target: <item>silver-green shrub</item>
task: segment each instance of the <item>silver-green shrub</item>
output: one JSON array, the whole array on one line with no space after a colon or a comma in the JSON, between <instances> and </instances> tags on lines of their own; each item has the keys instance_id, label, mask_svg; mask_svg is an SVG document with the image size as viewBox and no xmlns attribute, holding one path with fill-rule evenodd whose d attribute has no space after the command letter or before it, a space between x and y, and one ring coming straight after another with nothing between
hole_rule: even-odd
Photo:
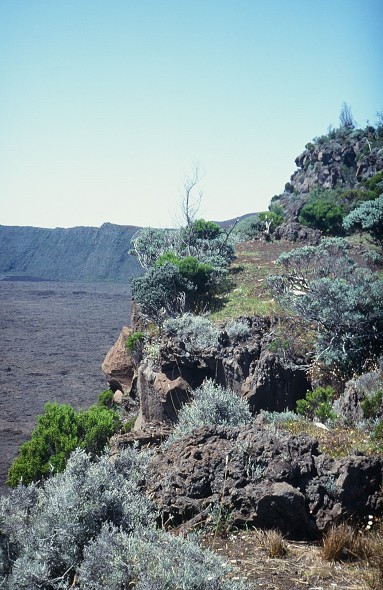
<instances>
[{"instance_id":1,"label":"silver-green shrub","mask_svg":"<svg viewBox=\"0 0 383 590\"><path fill-rule=\"evenodd\" d=\"M226 332L229 337L231 341L242 340L246 339L250 335L251 331L249 325L247 321L243 319L234 319L229 321L225 328Z\"/></svg>"},{"instance_id":2,"label":"silver-green shrub","mask_svg":"<svg viewBox=\"0 0 383 590\"><path fill-rule=\"evenodd\" d=\"M165 320L163 327L164 333L170 335L177 344L182 343L187 351L192 352L197 352L209 347L216 347L218 344L218 337L219 333L217 328L213 325L211 321L206 318L186 313L181 316Z\"/></svg>"},{"instance_id":3,"label":"silver-green shrub","mask_svg":"<svg viewBox=\"0 0 383 590\"><path fill-rule=\"evenodd\" d=\"M186 437L194 430L203 426L216 425L231 427L235 427L251 421L252 417L247 403L232 391L214 383L212 380L206 380L200 388L196 389L193 393L193 399L191 403L182 407L178 415L178 422L175 426L172 434L165 445L168 445L179 439Z\"/></svg>"},{"instance_id":4,"label":"silver-green shrub","mask_svg":"<svg viewBox=\"0 0 383 590\"><path fill-rule=\"evenodd\" d=\"M7 590L68 590L74 586L82 590L183 590L242 590L241 584L227 579L228 568L218 556L200 548L194 543L155 529L155 516L151 505L141 489L150 455L127 448L112 462L107 454L95 460L79 449L71 455L65 470L48 480L40 488L34 484L16 487L9 496L0 499L0 588Z\"/></svg>"},{"instance_id":5,"label":"silver-green shrub","mask_svg":"<svg viewBox=\"0 0 383 590\"><path fill-rule=\"evenodd\" d=\"M90 590L127 590L131 588L138 590L171 590L175 589L192 590L239 590L245 587L240 583L228 580L227 575L230 569L217 555L202 549L192 541L171 535L163 531L143 530L131 535L112 526L105 524L101 532L84 550L84 559L79 570L78 579L79 589Z\"/></svg>"},{"instance_id":6,"label":"silver-green shrub","mask_svg":"<svg viewBox=\"0 0 383 590\"><path fill-rule=\"evenodd\" d=\"M142 460L137 458L137 452L130 450L124 451L116 462L112 463L106 454L94 462L84 451L77 450L71 455L65 471L46 481L43 487L17 488L11 495L1 499L0 506L1 533L6 537L5 547L12 557L7 573L9 590L23 590L61 588L72 578L82 559L84 546L99 533L104 522L109 522L129 533L141 526L151 526L154 521L153 511L149 502L139 490L139 480L143 478Z\"/></svg>"}]
</instances>

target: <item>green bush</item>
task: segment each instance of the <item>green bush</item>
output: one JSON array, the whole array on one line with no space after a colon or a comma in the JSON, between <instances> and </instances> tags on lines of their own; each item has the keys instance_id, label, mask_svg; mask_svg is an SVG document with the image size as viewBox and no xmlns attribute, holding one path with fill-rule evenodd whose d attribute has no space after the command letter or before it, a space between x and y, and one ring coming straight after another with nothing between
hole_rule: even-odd
<instances>
[{"instance_id":1,"label":"green bush","mask_svg":"<svg viewBox=\"0 0 383 590\"><path fill-rule=\"evenodd\" d=\"M132 352L138 349L143 344L145 337L143 333L139 331L138 331L129 335L126 340L125 345L126 349L130 352Z\"/></svg>"},{"instance_id":2,"label":"green bush","mask_svg":"<svg viewBox=\"0 0 383 590\"><path fill-rule=\"evenodd\" d=\"M195 220L192 226L192 230L195 235L198 239L208 240L212 240L218 237L222 230L218 224L214 222L210 221L206 221L203 219Z\"/></svg>"},{"instance_id":3,"label":"green bush","mask_svg":"<svg viewBox=\"0 0 383 590\"><path fill-rule=\"evenodd\" d=\"M46 403L44 414L38 417L38 423L32 434L30 439L21 445L19 453L9 469L7 483L14 488L21 482L26 484L46 478L52 472L57 473L63 470L71 453L78 447L95 454L102 452L110 437L118 429L119 420L115 411L99 406L93 406L88 410L76 412L69 404Z\"/></svg>"},{"instance_id":4,"label":"green bush","mask_svg":"<svg viewBox=\"0 0 383 590\"><path fill-rule=\"evenodd\" d=\"M364 418L369 419L373 419L377 417L381 414L381 408L383 396L383 390L378 390L372 394L365 397L365 399L361 401L361 406L363 413Z\"/></svg>"},{"instance_id":5,"label":"green bush","mask_svg":"<svg viewBox=\"0 0 383 590\"><path fill-rule=\"evenodd\" d=\"M302 209L298 219L301 224L321 231L327 235L338 235L342 233L342 224L344 213L342 207L325 198L321 198L313 201L309 201Z\"/></svg>"},{"instance_id":6,"label":"green bush","mask_svg":"<svg viewBox=\"0 0 383 590\"><path fill-rule=\"evenodd\" d=\"M327 386L329 387L318 387L312 391L307 391L305 399L298 400L296 406L296 410L298 414L303 415L311 419L316 418L324 421L337 418L332 409L332 403L335 393L333 387Z\"/></svg>"},{"instance_id":7,"label":"green bush","mask_svg":"<svg viewBox=\"0 0 383 590\"><path fill-rule=\"evenodd\" d=\"M108 389L103 392L99 394L98 401L98 405L101 406L105 407L109 409L112 408L113 404L113 400L114 394L112 390Z\"/></svg>"},{"instance_id":8,"label":"green bush","mask_svg":"<svg viewBox=\"0 0 383 590\"><path fill-rule=\"evenodd\" d=\"M283 223L284 219L283 215L280 210L272 210L268 211L262 212L258 214L259 219L263 227L263 229L267 229L270 233L273 233L277 227Z\"/></svg>"}]
</instances>

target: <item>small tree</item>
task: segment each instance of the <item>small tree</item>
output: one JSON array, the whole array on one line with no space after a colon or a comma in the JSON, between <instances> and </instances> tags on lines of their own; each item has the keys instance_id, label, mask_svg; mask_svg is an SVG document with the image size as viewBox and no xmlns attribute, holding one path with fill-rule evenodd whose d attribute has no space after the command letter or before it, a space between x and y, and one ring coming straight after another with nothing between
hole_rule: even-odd
<instances>
[{"instance_id":1,"label":"small tree","mask_svg":"<svg viewBox=\"0 0 383 590\"><path fill-rule=\"evenodd\" d=\"M349 129L353 129L355 126L355 121L352 114L351 106L346 104L346 102L343 102L339 117L340 127L342 128Z\"/></svg>"}]
</instances>

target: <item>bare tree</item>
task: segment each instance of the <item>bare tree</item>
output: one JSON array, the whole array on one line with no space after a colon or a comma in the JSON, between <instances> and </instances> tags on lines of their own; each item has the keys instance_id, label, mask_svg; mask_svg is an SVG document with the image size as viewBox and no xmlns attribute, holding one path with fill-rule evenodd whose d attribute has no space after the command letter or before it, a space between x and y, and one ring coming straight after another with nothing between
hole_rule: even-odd
<instances>
[{"instance_id":1,"label":"bare tree","mask_svg":"<svg viewBox=\"0 0 383 590\"><path fill-rule=\"evenodd\" d=\"M191 175L186 177L184 183L184 190L183 199L181 205L181 212L186 223L186 227L190 228L195 220L197 214L199 210L203 194L202 190L197 190L197 186L204 174L201 174L199 163L195 163Z\"/></svg>"},{"instance_id":2,"label":"bare tree","mask_svg":"<svg viewBox=\"0 0 383 590\"><path fill-rule=\"evenodd\" d=\"M351 106L346 104L344 101L340 113L339 117L340 127L342 128L349 129L353 129L355 126L355 121L352 114Z\"/></svg>"}]
</instances>

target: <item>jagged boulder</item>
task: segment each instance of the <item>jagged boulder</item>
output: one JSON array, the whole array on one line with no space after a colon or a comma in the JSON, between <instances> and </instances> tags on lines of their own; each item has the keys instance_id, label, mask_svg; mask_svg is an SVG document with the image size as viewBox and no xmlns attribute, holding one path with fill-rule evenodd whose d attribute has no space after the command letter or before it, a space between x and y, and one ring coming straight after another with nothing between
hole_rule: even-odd
<instances>
[{"instance_id":1,"label":"jagged boulder","mask_svg":"<svg viewBox=\"0 0 383 590\"><path fill-rule=\"evenodd\" d=\"M131 327L123 327L119 336L116 342L108 352L102 364L102 370L105 375L109 383L115 381L122 387L118 387L118 389L122 389L124 393L130 390L135 372L135 361L126 349L125 344L128 337L133 331Z\"/></svg>"},{"instance_id":2,"label":"jagged boulder","mask_svg":"<svg viewBox=\"0 0 383 590\"><path fill-rule=\"evenodd\" d=\"M178 375L173 378L168 374L162 372L156 371L150 363L142 362L138 369L135 385L137 389L137 395L139 403L139 414L136 423L135 428L140 428L147 422L155 422L174 423L177 419L177 415L179 408L190 399L190 386L182 377Z\"/></svg>"},{"instance_id":3,"label":"jagged boulder","mask_svg":"<svg viewBox=\"0 0 383 590\"><path fill-rule=\"evenodd\" d=\"M317 245L321 238L321 232L317 230L302 225L297 222L287 222L289 223L284 223L277 227L273 235L274 239L279 240L285 240L291 242L301 242L305 244L313 245Z\"/></svg>"},{"instance_id":4,"label":"jagged boulder","mask_svg":"<svg viewBox=\"0 0 383 590\"><path fill-rule=\"evenodd\" d=\"M267 428L255 423L251 426L233 429L218 427L207 427L196 430L193 434L159 450L150 463L146 485L147 494L157 507L162 521L176 526L189 521L193 523L200 518L208 520L212 509L218 506L222 514L228 515L233 526L251 525L263 528L277 528L290 537L297 539L311 539L320 536L335 519L363 519L369 514L381 515L383 507L381 490L383 469L383 458L354 456L337 461L319 453L318 442L306 435L294 436Z\"/></svg>"}]
</instances>

